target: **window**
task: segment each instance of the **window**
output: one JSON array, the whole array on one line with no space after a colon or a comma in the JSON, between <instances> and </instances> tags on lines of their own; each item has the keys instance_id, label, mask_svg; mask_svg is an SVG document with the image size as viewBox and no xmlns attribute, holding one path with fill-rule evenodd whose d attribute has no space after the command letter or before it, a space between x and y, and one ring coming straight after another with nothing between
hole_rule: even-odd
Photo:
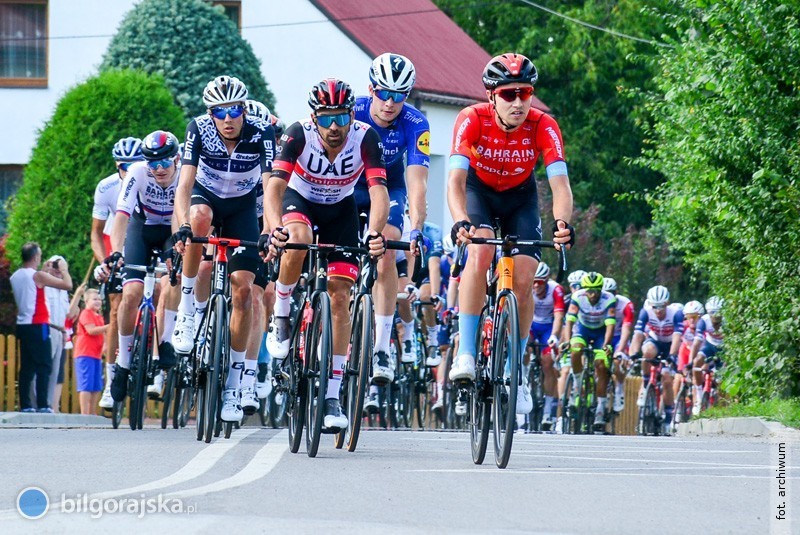
<instances>
[{"instance_id":1,"label":"window","mask_svg":"<svg viewBox=\"0 0 800 535\"><path fill-rule=\"evenodd\" d=\"M0 86L9 87L47 87L48 28L47 17L47 0L0 0Z\"/></svg>"},{"instance_id":2,"label":"window","mask_svg":"<svg viewBox=\"0 0 800 535\"><path fill-rule=\"evenodd\" d=\"M234 23L241 32L241 4L240 0L223 0L221 1L214 1L213 4L223 6L224 12Z\"/></svg>"},{"instance_id":3,"label":"window","mask_svg":"<svg viewBox=\"0 0 800 535\"><path fill-rule=\"evenodd\" d=\"M6 204L9 198L14 194L22 183L23 171L23 166L19 165L0 165L0 235L4 234L6 230L7 215Z\"/></svg>"}]
</instances>

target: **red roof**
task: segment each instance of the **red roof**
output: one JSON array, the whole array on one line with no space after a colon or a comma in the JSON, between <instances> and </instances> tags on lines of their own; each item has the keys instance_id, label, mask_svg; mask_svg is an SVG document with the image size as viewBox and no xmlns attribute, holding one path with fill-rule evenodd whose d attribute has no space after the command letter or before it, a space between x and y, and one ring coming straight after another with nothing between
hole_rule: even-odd
<instances>
[{"instance_id":1,"label":"red roof","mask_svg":"<svg viewBox=\"0 0 800 535\"><path fill-rule=\"evenodd\" d=\"M417 73L415 91L484 102L487 97L480 78L484 68L491 57L456 24L430 0L405 0L401 2L380 2L357 0L311 0L337 27L372 58L387 51L404 55L413 60ZM549 112L546 105L534 97L534 106Z\"/></svg>"}]
</instances>

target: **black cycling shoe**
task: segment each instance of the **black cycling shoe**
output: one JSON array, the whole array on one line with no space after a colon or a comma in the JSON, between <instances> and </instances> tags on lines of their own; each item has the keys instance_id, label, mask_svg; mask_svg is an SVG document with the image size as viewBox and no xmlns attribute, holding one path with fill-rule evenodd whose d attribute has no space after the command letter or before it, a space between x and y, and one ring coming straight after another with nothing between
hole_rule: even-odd
<instances>
[{"instance_id":1,"label":"black cycling shoe","mask_svg":"<svg viewBox=\"0 0 800 535\"><path fill-rule=\"evenodd\" d=\"M159 358L157 362L160 369L168 370L175 365L177 361L174 349L171 343L166 341L160 343L158 347L159 351Z\"/></svg>"},{"instance_id":2,"label":"black cycling shoe","mask_svg":"<svg viewBox=\"0 0 800 535\"><path fill-rule=\"evenodd\" d=\"M115 402L123 402L127 394L128 382L130 370L123 368L119 365L115 365L115 374L110 386L110 390L112 398Z\"/></svg>"}]
</instances>

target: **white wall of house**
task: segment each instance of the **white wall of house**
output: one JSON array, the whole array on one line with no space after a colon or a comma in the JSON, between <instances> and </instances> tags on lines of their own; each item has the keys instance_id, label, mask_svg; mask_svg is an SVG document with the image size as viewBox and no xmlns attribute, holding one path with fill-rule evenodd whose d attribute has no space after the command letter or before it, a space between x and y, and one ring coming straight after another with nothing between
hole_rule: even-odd
<instances>
[{"instance_id":1,"label":"white wall of house","mask_svg":"<svg viewBox=\"0 0 800 535\"><path fill-rule=\"evenodd\" d=\"M288 123L308 117L307 95L311 86L325 77L335 76L350 83L358 95L365 94L369 83L368 70L372 59L344 34L307 0L242 0L242 35L251 45L262 66L262 71L276 98L276 112ZM49 0L49 31L48 88L0 88L0 131L4 132L4 141L0 146L0 165L24 165L29 161L38 132L52 115L58 101L66 91L95 74L110 41L126 12L135 5L136 0ZM451 221L446 205L446 165L454 120L460 108L422 102L421 109L427 116L431 126L431 166L429 180L429 219L449 227ZM61 36L104 35L77 39L57 39Z\"/></svg>"}]
</instances>

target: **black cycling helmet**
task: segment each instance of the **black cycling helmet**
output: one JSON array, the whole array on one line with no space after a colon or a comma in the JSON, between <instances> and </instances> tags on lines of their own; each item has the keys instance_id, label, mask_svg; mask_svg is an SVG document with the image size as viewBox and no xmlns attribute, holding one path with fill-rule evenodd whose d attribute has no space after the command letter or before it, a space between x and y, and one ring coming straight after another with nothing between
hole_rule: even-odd
<instances>
[{"instance_id":1,"label":"black cycling helmet","mask_svg":"<svg viewBox=\"0 0 800 535\"><path fill-rule=\"evenodd\" d=\"M159 160L169 158L175 156L179 151L179 141L172 133L160 130L157 130L145 137L142 143L142 154L146 160Z\"/></svg>"},{"instance_id":2,"label":"black cycling helmet","mask_svg":"<svg viewBox=\"0 0 800 535\"><path fill-rule=\"evenodd\" d=\"M326 78L314 86L309 93L308 105L316 112L321 110L345 108L350 110L354 107L355 99L352 89L346 82L333 78Z\"/></svg>"},{"instance_id":3,"label":"black cycling helmet","mask_svg":"<svg viewBox=\"0 0 800 535\"><path fill-rule=\"evenodd\" d=\"M482 78L485 89L492 90L501 86L513 83L526 83L534 85L539 77L536 68L529 58L523 55L514 53L506 53L492 58L485 67Z\"/></svg>"}]
</instances>

